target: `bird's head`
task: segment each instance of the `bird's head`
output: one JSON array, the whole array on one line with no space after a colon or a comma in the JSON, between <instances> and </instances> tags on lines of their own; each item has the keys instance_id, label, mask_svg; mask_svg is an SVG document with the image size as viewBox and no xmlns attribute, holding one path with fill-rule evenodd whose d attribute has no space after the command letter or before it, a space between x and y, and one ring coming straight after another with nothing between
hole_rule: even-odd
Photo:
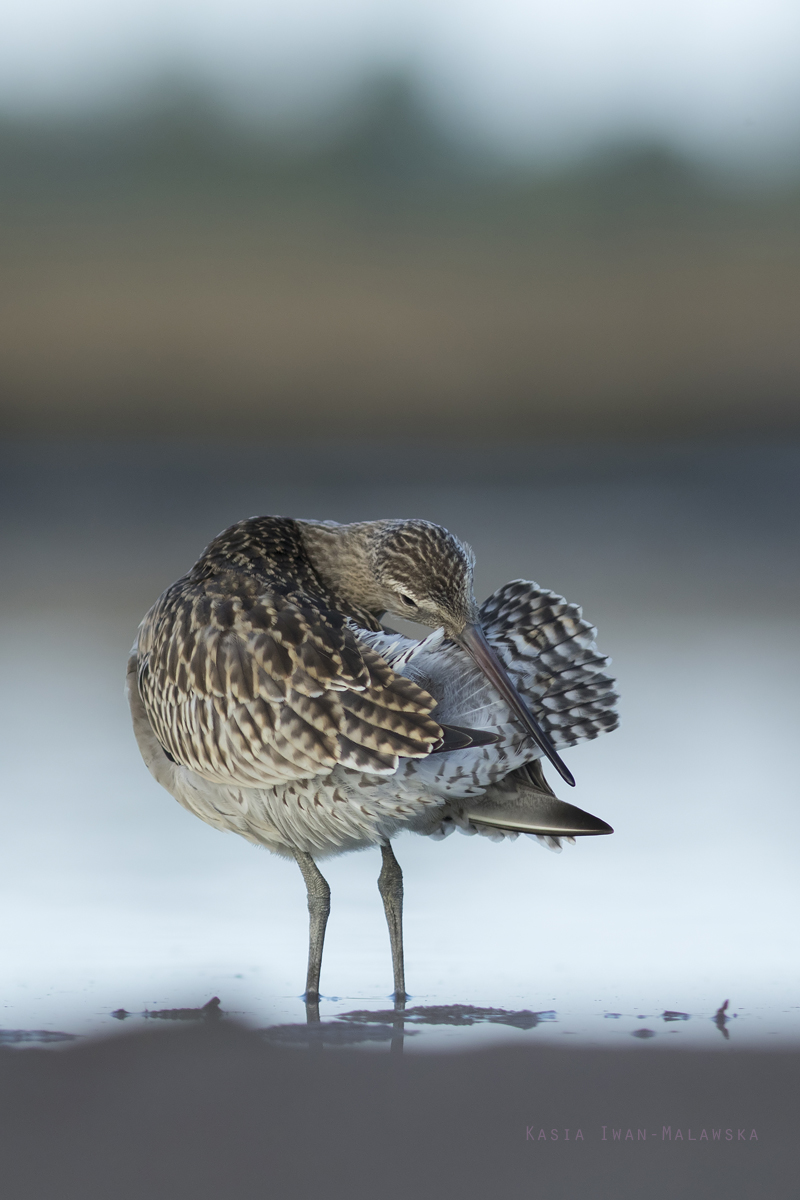
<instances>
[{"instance_id":1,"label":"bird's head","mask_svg":"<svg viewBox=\"0 0 800 1200\"><path fill-rule=\"evenodd\" d=\"M473 594L474 556L470 548L440 526L421 520L379 522L371 553L375 578L382 590L386 610L434 628L443 627L447 636L457 642L470 656L490 683L501 694L533 740L556 767L565 780L574 786L574 779L558 755L549 736L529 710L486 637L480 622L480 613Z\"/></svg>"},{"instance_id":2,"label":"bird's head","mask_svg":"<svg viewBox=\"0 0 800 1200\"><path fill-rule=\"evenodd\" d=\"M441 628L470 655L478 668L507 703L528 734L568 783L575 781L559 757L550 738L523 700L481 627L479 610L473 595L473 551L444 528L423 520L384 520L345 525L302 521L305 542L316 569L342 598L375 614L389 612L433 628Z\"/></svg>"},{"instance_id":3,"label":"bird's head","mask_svg":"<svg viewBox=\"0 0 800 1200\"><path fill-rule=\"evenodd\" d=\"M448 637L458 638L467 626L478 622L478 609L473 593L474 554L470 548L441 526L422 520L377 521L374 537L370 539L369 554L372 570L386 611L433 628L443 627Z\"/></svg>"}]
</instances>

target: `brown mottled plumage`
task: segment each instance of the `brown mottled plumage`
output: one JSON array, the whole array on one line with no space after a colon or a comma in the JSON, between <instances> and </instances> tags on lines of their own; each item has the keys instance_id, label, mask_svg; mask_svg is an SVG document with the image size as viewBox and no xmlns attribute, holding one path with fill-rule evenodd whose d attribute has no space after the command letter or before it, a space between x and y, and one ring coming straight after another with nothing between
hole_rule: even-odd
<instances>
[{"instance_id":1,"label":"brown mottled plumage","mask_svg":"<svg viewBox=\"0 0 800 1200\"><path fill-rule=\"evenodd\" d=\"M367 628L380 628L373 615L332 592L311 567L297 523L279 518L255 518L233 527L214 540L190 573L167 590L146 617L139 637L139 690L155 734L174 761L189 767L207 780L253 787L330 772L335 765L384 774L396 770L399 757L425 757L442 739L442 730L428 715L436 703L411 682L394 674L377 654L359 642L347 623L348 618Z\"/></svg>"},{"instance_id":2,"label":"brown mottled plumage","mask_svg":"<svg viewBox=\"0 0 800 1200\"><path fill-rule=\"evenodd\" d=\"M479 610L472 593L473 552L445 529L418 519L341 524L256 516L230 527L213 540L190 572L166 590L143 620L129 665L129 695L137 740L150 771L184 806L215 826L296 858L308 886L311 929L307 999L316 1001L329 892L313 858L380 843L385 863L379 881L390 931L397 996L404 995L401 924L402 877L388 840L402 829L442 835L455 826L500 838L527 831L556 845L561 836L611 831L604 823L554 798L537 761L543 753L570 784L573 780L555 749L616 726L615 695L594 644L594 632L575 607L523 580L505 586ZM387 610L442 631L417 644L384 631L380 619Z\"/></svg>"}]
</instances>

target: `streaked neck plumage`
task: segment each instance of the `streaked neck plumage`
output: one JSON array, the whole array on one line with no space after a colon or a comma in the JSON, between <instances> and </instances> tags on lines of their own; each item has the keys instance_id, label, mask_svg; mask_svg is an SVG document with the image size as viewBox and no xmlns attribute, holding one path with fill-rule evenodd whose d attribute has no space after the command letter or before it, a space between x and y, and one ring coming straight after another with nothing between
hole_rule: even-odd
<instances>
[{"instance_id":1,"label":"streaked neck plumage","mask_svg":"<svg viewBox=\"0 0 800 1200\"><path fill-rule=\"evenodd\" d=\"M310 562L324 584L350 604L365 609L379 617L386 609L385 592L376 578L374 559L375 548L383 530L392 523L388 521L374 521L346 524L298 520L299 529Z\"/></svg>"}]
</instances>

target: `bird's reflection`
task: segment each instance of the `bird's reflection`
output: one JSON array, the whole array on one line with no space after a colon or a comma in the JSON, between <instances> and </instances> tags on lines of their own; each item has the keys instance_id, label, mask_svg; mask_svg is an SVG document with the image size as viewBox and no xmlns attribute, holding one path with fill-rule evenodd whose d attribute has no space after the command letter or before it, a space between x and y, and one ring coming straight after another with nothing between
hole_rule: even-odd
<instances>
[{"instance_id":1,"label":"bird's reflection","mask_svg":"<svg viewBox=\"0 0 800 1200\"><path fill-rule=\"evenodd\" d=\"M510 1010L498 1007L485 1007L458 1003L408 1006L406 998L395 998L392 1007L378 1010L359 1009L337 1014L330 1020L321 1021L318 1000L306 1002L306 1022L275 1025L259 1030L260 1035L271 1043L304 1046L321 1050L324 1046L342 1047L368 1043L388 1043L391 1054L402 1055L405 1038L417 1036L423 1027L466 1027L487 1024L527 1031L558 1020L555 1010ZM120 1007L109 1014L116 1020L123 1021L133 1018L176 1022L196 1022L215 1027L227 1017L242 1015L223 1010L219 998L215 996L202 1006L132 1012ZM76 1034L46 1030L0 1029L0 1047L14 1044L61 1042L75 1040ZM730 1040L728 1024L736 1014L729 1014L729 1002L727 998L710 1019L726 1040ZM691 1013L665 1009L660 1015L664 1023L685 1022L691 1020ZM631 1035L641 1039L656 1037L655 1030L639 1027ZM606 1012L603 1016L621 1020L623 1014Z\"/></svg>"},{"instance_id":2,"label":"bird's reflection","mask_svg":"<svg viewBox=\"0 0 800 1200\"><path fill-rule=\"evenodd\" d=\"M441 1005L417 1006L402 1009L404 1021L416 1025L457 1026L467 1026L485 1022L512 1026L521 1029L532 1029L545 1020L555 1020L555 1011L535 1012L529 1010L511 1011L500 1008L481 1007L454 1003ZM388 1018L391 1014L385 1011L356 1010L342 1015L338 1019L354 1023L371 1022Z\"/></svg>"},{"instance_id":3,"label":"bird's reflection","mask_svg":"<svg viewBox=\"0 0 800 1200\"><path fill-rule=\"evenodd\" d=\"M401 1054L405 1037L416 1035L420 1027L464 1027L482 1024L500 1025L528 1031L545 1022L554 1022L557 1018L556 1011L509 1010L502 1008L477 1006L458 1003L408 1006L405 1000L396 999L392 1008L373 1010L363 1009L337 1014L333 1020L321 1021L318 1001L306 1003L306 1024L292 1024L273 1026L262 1031L263 1036L275 1043L341 1046L370 1042L388 1042L392 1053ZM727 1025L731 1018L727 1014L729 1003L727 999L713 1016L714 1024L726 1040L730 1037ZM691 1013L675 1010L663 1010L660 1019L669 1024L690 1021ZM642 1039L656 1036L653 1030L639 1028L632 1035ZM620 1018L623 1014L605 1013L606 1017Z\"/></svg>"},{"instance_id":4,"label":"bird's reflection","mask_svg":"<svg viewBox=\"0 0 800 1200\"><path fill-rule=\"evenodd\" d=\"M289 1024L270 1027L262 1031L267 1040L278 1043L339 1046L370 1042L389 1042L392 1054L401 1054L405 1038L419 1032L413 1026L470 1026L483 1023L508 1026L522 1030L531 1030L544 1021L555 1021L555 1011L508 1010L501 1008L473 1006L459 1003L407 1006L405 999L396 999L392 1009L372 1010L356 1010L340 1014L332 1021L320 1021L318 1001L306 1001L306 1024Z\"/></svg>"}]
</instances>

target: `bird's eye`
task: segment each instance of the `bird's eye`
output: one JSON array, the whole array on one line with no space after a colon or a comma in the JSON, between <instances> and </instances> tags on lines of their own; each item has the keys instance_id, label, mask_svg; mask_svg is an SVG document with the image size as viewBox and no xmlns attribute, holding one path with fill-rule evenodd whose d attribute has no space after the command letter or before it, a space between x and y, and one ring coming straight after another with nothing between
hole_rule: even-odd
<instances>
[{"instance_id":1,"label":"bird's eye","mask_svg":"<svg viewBox=\"0 0 800 1200\"><path fill-rule=\"evenodd\" d=\"M406 606L412 608L416 608L417 606L416 602L406 595L399 592L400 597Z\"/></svg>"}]
</instances>

